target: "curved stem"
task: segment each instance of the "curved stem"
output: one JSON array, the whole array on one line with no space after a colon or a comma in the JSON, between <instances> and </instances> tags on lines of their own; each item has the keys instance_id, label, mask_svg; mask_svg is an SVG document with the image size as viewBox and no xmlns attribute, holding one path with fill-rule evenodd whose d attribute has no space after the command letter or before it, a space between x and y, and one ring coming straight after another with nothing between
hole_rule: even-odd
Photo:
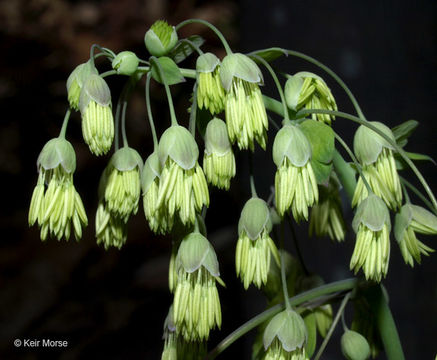
<instances>
[{"instance_id":1,"label":"curved stem","mask_svg":"<svg viewBox=\"0 0 437 360\"><path fill-rule=\"evenodd\" d=\"M166 93L169 106L170 115L171 119L171 122L173 126L178 125L175 113L174 108L173 102L169 86L165 77L162 67L157 58L152 56L151 58L150 56L150 61L151 63L156 65L160 75L160 77L165 88Z\"/></svg>"},{"instance_id":2,"label":"curved stem","mask_svg":"<svg viewBox=\"0 0 437 360\"><path fill-rule=\"evenodd\" d=\"M124 89L123 89L118 99L116 108L115 119L115 127L114 146L116 152L119 148L119 136L120 120L120 116L122 100Z\"/></svg>"},{"instance_id":3,"label":"curved stem","mask_svg":"<svg viewBox=\"0 0 437 360\"><path fill-rule=\"evenodd\" d=\"M145 94L146 106L149 122L150 127L152 134L153 141L154 147L154 151L157 151L158 147L158 141L155 127L151 108L150 95L150 87L151 73L149 72L146 77Z\"/></svg>"},{"instance_id":4,"label":"curved stem","mask_svg":"<svg viewBox=\"0 0 437 360\"><path fill-rule=\"evenodd\" d=\"M280 242L281 250L281 259L280 257L281 263L280 262L281 272L281 277L282 287L285 304L287 310L291 310L292 308L290 303L288 290L286 278L285 267L285 258L284 260L285 253L284 242L285 234L284 223L282 223L281 226L281 237Z\"/></svg>"},{"instance_id":5,"label":"curved stem","mask_svg":"<svg viewBox=\"0 0 437 360\"><path fill-rule=\"evenodd\" d=\"M238 328L223 340L207 355L206 359L213 359L221 353L233 343L248 332L264 322L271 317L283 310L283 304L278 304L259 314ZM325 295L354 289L358 284L358 280L354 278L344 280L335 282L318 287L302 293L291 298L290 299L290 305L297 306L303 303L320 297Z\"/></svg>"},{"instance_id":6,"label":"curved stem","mask_svg":"<svg viewBox=\"0 0 437 360\"><path fill-rule=\"evenodd\" d=\"M66 131L68 124L71 112L71 110L72 109L68 108L64 117L64 118L60 132L59 137L60 138L65 139Z\"/></svg>"},{"instance_id":7,"label":"curved stem","mask_svg":"<svg viewBox=\"0 0 437 360\"><path fill-rule=\"evenodd\" d=\"M102 77L103 78L108 76L117 74L117 71L115 70L110 70L105 72L101 74L100 73L100 77Z\"/></svg>"},{"instance_id":8,"label":"curved stem","mask_svg":"<svg viewBox=\"0 0 437 360\"><path fill-rule=\"evenodd\" d=\"M90 59L91 61L93 66L95 66L95 61L94 61L98 56L102 56L99 54L95 55L95 50L96 48L102 52L102 55L104 55L107 57L114 58L115 56L115 55L112 51L112 50L102 47L101 46L97 44L93 44L90 49Z\"/></svg>"},{"instance_id":9,"label":"curved stem","mask_svg":"<svg viewBox=\"0 0 437 360\"><path fill-rule=\"evenodd\" d=\"M334 133L335 139L339 142L346 151L351 158L354 163L361 178L364 184L365 185L369 195L373 192L369 184L362 171L361 165L360 165L355 156L349 147L343 140L335 131Z\"/></svg>"},{"instance_id":10,"label":"curved stem","mask_svg":"<svg viewBox=\"0 0 437 360\"><path fill-rule=\"evenodd\" d=\"M253 155L250 151L248 154L249 170L249 174L251 191L251 195L256 198L258 197L257 194L254 179L254 177L253 172L254 174L253 165Z\"/></svg>"},{"instance_id":11,"label":"curved stem","mask_svg":"<svg viewBox=\"0 0 437 360\"><path fill-rule=\"evenodd\" d=\"M428 184L420 172L415 165L411 160L403 149L394 141L383 132L379 129L367 121L347 113L337 111L323 110L309 109L305 109L298 112L297 114L300 115L312 114L313 113L328 114L336 116L350 120L367 127L375 132L379 135L391 145L401 156L404 160L409 166L415 174L421 183L428 195L434 207L437 211L437 201L434 196Z\"/></svg>"},{"instance_id":12,"label":"curved stem","mask_svg":"<svg viewBox=\"0 0 437 360\"><path fill-rule=\"evenodd\" d=\"M197 94L196 96L197 90L197 82L195 82L193 88L193 102L192 102L190 115L189 122L189 130L191 134L195 137L196 124L197 112Z\"/></svg>"},{"instance_id":13,"label":"curved stem","mask_svg":"<svg viewBox=\"0 0 437 360\"><path fill-rule=\"evenodd\" d=\"M335 171L338 176L341 183L344 189L350 200L352 200L355 190L357 182L356 183L355 173L353 169L349 165L343 158L337 150L335 150L333 156L333 163Z\"/></svg>"},{"instance_id":14,"label":"curved stem","mask_svg":"<svg viewBox=\"0 0 437 360\"><path fill-rule=\"evenodd\" d=\"M401 183L411 190L414 194L422 200L429 209L437 215L437 209L435 209L430 201L413 185L404 178L402 177L400 177L400 179Z\"/></svg>"},{"instance_id":15,"label":"curved stem","mask_svg":"<svg viewBox=\"0 0 437 360\"><path fill-rule=\"evenodd\" d=\"M348 292L350 293L347 293L343 300L335 317L328 332L321 345L316 355L315 354L314 360L318 360L321 356L329 341L335 328L336 328L338 322L343 313L346 306L351 296L352 292Z\"/></svg>"},{"instance_id":16,"label":"curved stem","mask_svg":"<svg viewBox=\"0 0 437 360\"><path fill-rule=\"evenodd\" d=\"M274 81L278 91L283 107L284 118L285 120L289 120L288 110L286 102L284 93L281 85L276 74L270 64L260 56L254 55L253 57L257 59L259 61L264 65L271 75Z\"/></svg>"},{"instance_id":17,"label":"curved stem","mask_svg":"<svg viewBox=\"0 0 437 360\"><path fill-rule=\"evenodd\" d=\"M187 44L200 55L202 55L204 54L202 50L201 50L199 46L198 46L188 39L180 39L181 43L185 43Z\"/></svg>"},{"instance_id":18,"label":"curved stem","mask_svg":"<svg viewBox=\"0 0 437 360\"><path fill-rule=\"evenodd\" d=\"M210 23L204 20L200 19L189 19L180 23L175 27L176 31L177 31L184 26L190 24L194 23L198 23L206 26L212 30L218 37L222 43L224 47L227 54L232 54L232 51L228 43L221 32L213 25Z\"/></svg>"},{"instance_id":19,"label":"curved stem","mask_svg":"<svg viewBox=\"0 0 437 360\"><path fill-rule=\"evenodd\" d=\"M127 100L125 99L124 98L122 106L121 125L122 134L123 144L124 147L128 147L128 142L126 134L126 116Z\"/></svg>"}]
</instances>

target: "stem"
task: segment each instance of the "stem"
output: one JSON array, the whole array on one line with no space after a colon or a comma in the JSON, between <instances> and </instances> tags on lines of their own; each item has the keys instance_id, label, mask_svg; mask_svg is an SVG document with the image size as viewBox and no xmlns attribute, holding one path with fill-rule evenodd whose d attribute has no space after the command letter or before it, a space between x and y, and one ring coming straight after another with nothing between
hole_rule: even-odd
<instances>
[{"instance_id":1,"label":"stem","mask_svg":"<svg viewBox=\"0 0 437 360\"><path fill-rule=\"evenodd\" d=\"M196 78L196 70L183 68L179 68L179 69L184 77L186 77L194 79ZM145 73L150 71L150 66L139 66L136 71L140 71ZM148 65L148 62L147 63Z\"/></svg>"},{"instance_id":2,"label":"stem","mask_svg":"<svg viewBox=\"0 0 437 360\"><path fill-rule=\"evenodd\" d=\"M285 266L285 261L284 257L285 252L284 243L285 234L284 223L282 223L281 226L281 236L280 243L282 251L281 252L281 277L282 287L285 304L287 310L291 310L292 308L291 307L288 290L286 279Z\"/></svg>"},{"instance_id":3,"label":"stem","mask_svg":"<svg viewBox=\"0 0 437 360\"><path fill-rule=\"evenodd\" d=\"M189 19L180 23L175 27L176 31L177 31L184 26L190 24L194 23L198 23L206 26L214 32L218 37L222 43L224 47L227 54L228 55L232 54L232 51L228 43L221 32L213 25L210 23L204 20L198 19Z\"/></svg>"},{"instance_id":4,"label":"stem","mask_svg":"<svg viewBox=\"0 0 437 360\"><path fill-rule=\"evenodd\" d=\"M171 94L170 89L164 74L163 70L159 61L157 58L152 56L151 58L150 56L150 61L151 63L156 65L158 69L160 76L160 77L165 88L166 93L169 106L172 127L178 125L175 113Z\"/></svg>"},{"instance_id":5,"label":"stem","mask_svg":"<svg viewBox=\"0 0 437 360\"><path fill-rule=\"evenodd\" d=\"M197 94L196 96L197 90L197 82L195 82L193 89L193 102L192 102L190 115L189 122L189 129L190 133L193 135L193 139L195 136L196 125L197 109Z\"/></svg>"},{"instance_id":6,"label":"stem","mask_svg":"<svg viewBox=\"0 0 437 360\"><path fill-rule=\"evenodd\" d=\"M118 99L116 108L115 119L115 129L114 146L116 152L119 148L119 133L120 121L121 101L124 91L124 89L123 89Z\"/></svg>"},{"instance_id":7,"label":"stem","mask_svg":"<svg viewBox=\"0 0 437 360\"><path fill-rule=\"evenodd\" d=\"M223 340L207 355L206 359L213 359L221 353L233 343L248 332L283 310L283 304L278 304L259 314L242 325L230 334ZM343 280L331 283L312 289L290 298L290 306L297 306L303 303L331 293L340 292L354 289L358 284L358 280L354 277L349 279Z\"/></svg>"},{"instance_id":8,"label":"stem","mask_svg":"<svg viewBox=\"0 0 437 360\"><path fill-rule=\"evenodd\" d=\"M150 95L150 85L151 75L150 71L147 75L146 80L145 91L145 95L146 105L149 122L150 127L152 134L153 141L154 147L154 151L157 151L158 147L158 141L155 127L151 108Z\"/></svg>"},{"instance_id":9,"label":"stem","mask_svg":"<svg viewBox=\"0 0 437 360\"><path fill-rule=\"evenodd\" d=\"M401 156L413 171L421 183L428 195L434 207L437 211L437 201L434 196L428 184L420 172L402 148L394 141L383 132L367 121L347 113L327 110L306 109L298 112L299 115L311 114L313 113L328 114L336 116L350 120L367 127L375 132L379 135L391 145Z\"/></svg>"},{"instance_id":10,"label":"stem","mask_svg":"<svg viewBox=\"0 0 437 360\"><path fill-rule=\"evenodd\" d=\"M401 186L402 184L402 188L404 196L406 200L406 203L409 204L411 203L411 201L406 187L405 184L402 183Z\"/></svg>"},{"instance_id":11,"label":"stem","mask_svg":"<svg viewBox=\"0 0 437 360\"><path fill-rule=\"evenodd\" d=\"M360 176L363 181L364 185L365 185L369 195L373 192L369 184L362 171L361 165L360 165L352 151L339 135L335 132L334 131L334 135L336 139L343 147L351 158L355 165Z\"/></svg>"},{"instance_id":12,"label":"stem","mask_svg":"<svg viewBox=\"0 0 437 360\"><path fill-rule=\"evenodd\" d=\"M333 162L334 168L338 177L344 188L350 200L352 200L356 185L355 173L349 165L343 158L337 150L335 150L333 156Z\"/></svg>"},{"instance_id":13,"label":"stem","mask_svg":"<svg viewBox=\"0 0 437 360\"><path fill-rule=\"evenodd\" d=\"M99 54L95 55L95 50L96 48L102 52L102 55L108 56L108 54L110 58L114 58L115 56L115 54L110 49L104 48L97 44L93 44L90 49L90 59L91 61L93 66L95 67L95 61L94 61L98 56L102 56Z\"/></svg>"},{"instance_id":14,"label":"stem","mask_svg":"<svg viewBox=\"0 0 437 360\"><path fill-rule=\"evenodd\" d=\"M342 302L330 328L316 355L313 360L319 360L331 337L335 328L336 328L338 322L344 311L346 305L351 295L351 292L347 293Z\"/></svg>"},{"instance_id":15,"label":"stem","mask_svg":"<svg viewBox=\"0 0 437 360\"><path fill-rule=\"evenodd\" d=\"M71 112L71 110L72 109L68 108L64 117L64 118L60 132L59 137L60 138L65 139L66 131L68 124Z\"/></svg>"},{"instance_id":16,"label":"stem","mask_svg":"<svg viewBox=\"0 0 437 360\"><path fill-rule=\"evenodd\" d=\"M248 154L249 160L250 185L251 189L251 195L256 198L258 197L257 194L254 180L253 171L254 173L253 166L253 155L250 151Z\"/></svg>"},{"instance_id":17,"label":"stem","mask_svg":"<svg viewBox=\"0 0 437 360\"><path fill-rule=\"evenodd\" d=\"M414 194L422 200L429 209L437 215L437 210L433 207L431 202L413 185L404 178L402 177L400 177L400 179L401 183L411 190Z\"/></svg>"},{"instance_id":18,"label":"stem","mask_svg":"<svg viewBox=\"0 0 437 360\"><path fill-rule=\"evenodd\" d=\"M100 77L102 77L103 78L108 76L117 74L117 71L115 70L110 70L105 72L101 74L100 73Z\"/></svg>"},{"instance_id":19,"label":"stem","mask_svg":"<svg viewBox=\"0 0 437 360\"><path fill-rule=\"evenodd\" d=\"M294 244L295 244L296 252L300 263L305 274L305 275L309 275L309 272L305 264L301 251L298 241L292 222L291 217L287 216L286 217L290 229Z\"/></svg>"},{"instance_id":20,"label":"stem","mask_svg":"<svg viewBox=\"0 0 437 360\"><path fill-rule=\"evenodd\" d=\"M122 107L121 126L122 133L123 145L124 147L128 147L128 143L126 133L126 116L127 100L125 99L124 98Z\"/></svg>"},{"instance_id":21,"label":"stem","mask_svg":"<svg viewBox=\"0 0 437 360\"><path fill-rule=\"evenodd\" d=\"M259 61L264 65L271 75L274 81L280 96L283 108L283 111L285 120L289 120L287 104L286 103L285 96L281 85L276 74L273 69L268 62L261 57L256 55L252 56L255 58Z\"/></svg>"},{"instance_id":22,"label":"stem","mask_svg":"<svg viewBox=\"0 0 437 360\"><path fill-rule=\"evenodd\" d=\"M185 43L187 44L200 55L202 55L204 54L202 50L195 44L191 41L187 39L180 39L181 43Z\"/></svg>"},{"instance_id":23,"label":"stem","mask_svg":"<svg viewBox=\"0 0 437 360\"><path fill-rule=\"evenodd\" d=\"M268 115L268 119L270 123L271 124L272 124L275 129L279 131L280 129L279 125Z\"/></svg>"}]
</instances>

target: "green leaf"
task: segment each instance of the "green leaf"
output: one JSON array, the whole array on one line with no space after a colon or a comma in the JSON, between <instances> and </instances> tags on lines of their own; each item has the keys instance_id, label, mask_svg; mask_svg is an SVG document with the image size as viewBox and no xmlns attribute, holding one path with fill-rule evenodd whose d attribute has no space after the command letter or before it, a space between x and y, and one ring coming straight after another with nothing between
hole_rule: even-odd
<instances>
[{"instance_id":1,"label":"green leaf","mask_svg":"<svg viewBox=\"0 0 437 360\"><path fill-rule=\"evenodd\" d=\"M167 85L173 85L179 83L186 81L185 80L180 70L176 64L173 60L167 57L161 57L156 59L161 66L162 71ZM163 80L161 78L160 70L155 62L152 62L151 66L151 70L152 76L157 82L163 84Z\"/></svg>"},{"instance_id":2,"label":"green leaf","mask_svg":"<svg viewBox=\"0 0 437 360\"><path fill-rule=\"evenodd\" d=\"M256 62L260 62L258 61L260 60L256 59L255 55L260 57L267 61L268 62L270 62L284 55L288 57L288 54L286 50L279 48L267 48L269 49L264 49L253 52L247 55L249 56Z\"/></svg>"},{"instance_id":3,"label":"green leaf","mask_svg":"<svg viewBox=\"0 0 437 360\"><path fill-rule=\"evenodd\" d=\"M185 42L180 41L184 39L181 39L169 54L168 54L170 58L172 58L176 64L180 63L181 62L191 55L194 51L192 46L191 46ZM202 37L197 35L192 35L194 36L190 36L186 39L188 40L198 47L202 46L203 45L205 41Z\"/></svg>"},{"instance_id":4,"label":"green leaf","mask_svg":"<svg viewBox=\"0 0 437 360\"><path fill-rule=\"evenodd\" d=\"M332 161L335 149L334 142L334 133L331 127L321 122L310 119L311 120L306 120L300 124L300 129L303 131L311 145L312 151L312 156L311 163L318 183L324 183L328 180L332 167Z\"/></svg>"},{"instance_id":5,"label":"green leaf","mask_svg":"<svg viewBox=\"0 0 437 360\"><path fill-rule=\"evenodd\" d=\"M311 358L315 350L317 338L316 325L316 320L314 312L310 311L308 315L304 316L304 320L307 330L307 342L305 348L308 358Z\"/></svg>"},{"instance_id":6,"label":"green leaf","mask_svg":"<svg viewBox=\"0 0 437 360\"><path fill-rule=\"evenodd\" d=\"M392 128L392 131L395 138L398 144L403 147L407 142L407 138L412 134L419 124L419 122L415 120L408 120L401 124Z\"/></svg>"},{"instance_id":7,"label":"green leaf","mask_svg":"<svg viewBox=\"0 0 437 360\"><path fill-rule=\"evenodd\" d=\"M412 160L425 161L431 161L435 166L436 164L436 162L429 156L425 154L415 153L410 152L406 152L407 156Z\"/></svg>"}]
</instances>

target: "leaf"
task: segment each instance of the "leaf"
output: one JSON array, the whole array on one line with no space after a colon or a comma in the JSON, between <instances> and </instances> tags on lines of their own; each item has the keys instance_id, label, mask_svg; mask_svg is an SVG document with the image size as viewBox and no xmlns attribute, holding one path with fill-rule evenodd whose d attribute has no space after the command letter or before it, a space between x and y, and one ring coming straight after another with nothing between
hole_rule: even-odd
<instances>
[{"instance_id":1,"label":"leaf","mask_svg":"<svg viewBox=\"0 0 437 360\"><path fill-rule=\"evenodd\" d=\"M311 145L312 151L312 158L311 162L318 184L324 183L328 180L332 167L332 160L335 149L334 142L334 133L331 127L321 122L310 119L301 123L300 128L303 131Z\"/></svg>"},{"instance_id":2,"label":"leaf","mask_svg":"<svg viewBox=\"0 0 437 360\"><path fill-rule=\"evenodd\" d=\"M172 58L176 64L180 63L193 53L195 51L191 45L183 41L181 41L185 39L181 39L169 54L168 54L170 58ZM202 37L197 35L192 35L194 36L190 36L186 39L188 40L194 44L195 46L199 47L203 45L205 41Z\"/></svg>"},{"instance_id":3,"label":"leaf","mask_svg":"<svg viewBox=\"0 0 437 360\"><path fill-rule=\"evenodd\" d=\"M186 81L185 80L180 70L176 64L173 60L167 57L161 57L156 59L161 66L162 71L164 75L167 85L173 85L179 83ZM151 65L151 69L152 77L159 83L163 84L161 77L160 71L156 63L152 61Z\"/></svg>"},{"instance_id":4,"label":"leaf","mask_svg":"<svg viewBox=\"0 0 437 360\"><path fill-rule=\"evenodd\" d=\"M249 53L248 56L252 58L254 61L259 63L259 60L255 57L258 56L262 58L268 62L275 60L283 55L288 56L288 54L284 49L278 48L267 48L269 49L264 49Z\"/></svg>"},{"instance_id":5,"label":"leaf","mask_svg":"<svg viewBox=\"0 0 437 360\"><path fill-rule=\"evenodd\" d=\"M401 147L405 146L407 142L407 138L412 134L419 124L419 122L415 120L408 120L401 124L392 128L393 135L394 135L397 142Z\"/></svg>"},{"instance_id":6,"label":"leaf","mask_svg":"<svg viewBox=\"0 0 437 360\"><path fill-rule=\"evenodd\" d=\"M310 311L308 315L304 316L304 320L307 330L307 342L305 346L305 348L308 358L311 358L315 350L317 337L316 326L316 320L314 312Z\"/></svg>"},{"instance_id":7,"label":"leaf","mask_svg":"<svg viewBox=\"0 0 437 360\"><path fill-rule=\"evenodd\" d=\"M415 153L410 152L406 152L407 156L412 160L425 161L431 161L435 166L436 164L436 162L429 156L425 154Z\"/></svg>"}]
</instances>

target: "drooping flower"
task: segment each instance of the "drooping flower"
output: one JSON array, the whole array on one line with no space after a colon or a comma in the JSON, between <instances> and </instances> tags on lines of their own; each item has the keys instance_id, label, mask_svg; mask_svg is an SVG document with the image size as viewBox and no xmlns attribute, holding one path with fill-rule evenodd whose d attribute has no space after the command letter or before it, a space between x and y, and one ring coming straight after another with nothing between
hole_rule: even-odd
<instances>
[{"instance_id":1,"label":"drooping flower","mask_svg":"<svg viewBox=\"0 0 437 360\"><path fill-rule=\"evenodd\" d=\"M146 47L150 54L154 56L159 57L164 55L171 51L176 44L178 40L178 36L174 26L170 26L167 22L162 20L157 20L146 33L144 39Z\"/></svg>"},{"instance_id":2,"label":"drooping flower","mask_svg":"<svg viewBox=\"0 0 437 360\"><path fill-rule=\"evenodd\" d=\"M59 240L63 237L68 240L73 229L77 241L82 237L82 227L87 225L88 221L82 201L73 184L73 176L76 166L76 159L74 150L71 144L63 138L55 138L46 143L39 156L37 162L37 167L39 172L38 181L33 193L30 205L28 221L30 226L34 225L36 221L41 229L40 236L42 241L46 240L48 236L55 237Z\"/></svg>"},{"instance_id":3,"label":"drooping flower","mask_svg":"<svg viewBox=\"0 0 437 360\"><path fill-rule=\"evenodd\" d=\"M235 259L237 276L239 276L243 282L245 290L252 283L259 288L267 283L268 275L272 253L278 265L280 262L278 251L274 243L269 234L272 229L272 223L270 217L270 212L268 206L264 200L253 197L247 201L242 211L239 222L238 227L239 238L237 243Z\"/></svg>"},{"instance_id":4,"label":"drooping flower","mask_svg":"<svg viewBox=\"0 0 437 360\"><path fill-rule=\"evenodd\" d=\"M139 64L139 60L135 53L128 51L123 51L118 53L114 59L113 58L112 65L113 69L117 71L117 74L126 75L130 76L130 75L134 74L137 69Z\"/></svg>"},{"instance_id":5,"label":"drooping flower","mask_svg":"<svg viewBox=\"0 0 437 360\"><path fill-rule=\"evenodd\" d=\"M80 95L82 88L88 77L92 74L97 75L98 71L90 60L88 62L78 65L72 72L69 76L66 84L68 96L68 100L71 108L75 110L79 110L79 105Z\"/></svg>"},{"instance_id":6,"label":"drooping flower","mask_svg":"<svg viewBox=\"0 0 437 360\"><path fill-rule=\"evenodd\" d=\"M212 246L204 236L197 232L193 232L186 236L181 243L175 260L175 264L177 275L176 287L174 292L173 313L174 325L181 331L184 338L189 341L196 341L208 339L210 330L217 326L221 327L221 312L219 296L217 291L216 282L223 283L219 276L219 268L216 254Z\"/></svg>"},{"instance_id":7,"label":"drooping flower","mask_svg":"<svg viewBox=\"0 0 437 360\"><path fill-rule=\"evenodd\" d=\"M200 109L208 109L213 114L217 114L224 110L225 98L225 92L220 79L220 61L217 56L211 53L204 53L198 57L196 62L197 84L197 104Z\"/></svg>"},{"instance_id":8,"label":"drooping flower","mask_svg":"<svg viewBox=\"0 0 437 360\"><path fill-rule=\"evenodd\" d=\"M280 216L284 216L287 211L291 209L294 219L298 222L303 219L308 220L308 207L314 205L318 200L319 195L318 191L317 182L310 162L312 153L310 144L304 134L296 125L286 124L278 132L275 138L273 146L273 160L278 168L275 177L275 191L276 207Z\"/></svg>"},{"instance_id":9,"label":"drooping flower","mask_svg":"<svg viewBox=\"0 0 437 360\"><path fill-rule=\"evenodd\" d=\"M337 107L336 102L330 90L322 78L310 72L299 72L292 76L288 76L288 79L285 85L284 93L288 107L296 112L302 109L317 109L337 111ZM335 120L335 116L327 114L311 114L313 120L318 120L330 125L331 121Z\"/></svg>"},{"instance_id":10,"label":"drooping flower","mask_svg":"<svg viewBox=\"0 0 437 360\"><path fill-rule=\"evenodd\" d=\"M364 336L359 333L355 331L350 330L346 330L343 334L341 340L341 346L342 352L344 356L347 360L367 360L370 356L370 348L369 344Z\"/></svg>"},{"instance_id":11,"label":"drooping flower","mask_svg":"<svg viewBox=\"0 0 437 360\"><path fill-rule=\"evenodd\" d=\"M426 209L412 204L405 204L395 218L395 223L394 234L401 251L404 261L412 267L414 266L414 260L420 264L422 255L428 256L430 251L431 252L435 251L417 239L416 233L427 235L437 235L437 217Z\"/></svg>"},{"instance_id":12,"label":"drooping flower","mask_svg":"<svg viewBox=\"0 0 437 360\"><path fill-rule=\"evenodd\" d=\"M267 360L307 360L308 358L305 352L305 346L307 339L307 330L304 321L300 315L293 310L286 309L273 317L267 326L264 333L263 341L266 352L264 359Z\"/></svg>"},{"instance_id":13,"label":"drooping flower","mask_svg":"<svg viewBox=\"0 0 437 360\"><path fill-rule=\"evenodd\" d=\"M366 279L379 282L387 275L390 253L390 243L389 236L391 228L390 216L386 204L379 197L374 194L370 194L366 199L361 202L358 208L352 224L354 230L357 234L355 248L350 263L350 269L356 273L362 268Z\"/></svg>"},{"instance_id":14,"label":"drooping flower","mask_svg":"<svg viewBox=\"0 0 437 360\"><path fill-rule=\"evenodd\" d=\"M105 200L101 200L98 205L95 222L97 244L103 244L106 251L109 247L115 247L119 249L124 245L127 239L127 221L123 218L122 218L117 214L111 213L108 209L104 201Z\"/></svg>"},{"instance_id":15,"label":"drooping flower","mask_svg":"<svg viewBox=\"0 0 437 360\"><path fill-rule=\"evenodd\" d=\"M85 141L93 154L98 155L106 154L111 147L114 136L114 124L112 110L110 89L103 78L96 74L92 74L87 77L80 94L79 107L82 118L82 133Z\"/></svg>"},{"instance_id":16,"label":"drooping flower","mask_svg":"<svg viewBox=\"0 0 437 360\"><path fill-rule=\"evenodd\" d=\"M374 131L363 125L361 125L355 133L354 142L354 151L358 159L362 165L362 171L374 194L383 199L389 208L396 209L400 207L402 202L402 192L394 158L393 153L394 148L384 139ZM359 177L352 201L352 206L355 207L368 196L368 191L361 177ZM395 142L395 139L391 130L383 124L378 122L368 122L377 128Z\"/></svg>"},{"instance_id":17,"label":"drooping flower","mask_svg":"<svg viewBox=\"0 0 437 360\"><path fill-rule=\"evenodd\" d=\"M259 85L263 83L263 77L261 71L254 61L245 55L238 53L228 55L224 58L221 66L220 75L221 81L226 93L225 108L226 120L229 137L232 143L237 142L239 148L254 150L255 139L264 150L266 148L268 121L266 112Z\"/></svg>"},{"instance_id":18,"label":"drooping flower","mask_svg":"<svg viewBox=\"0 0 437 360\"><path fill-rule=\"evenodd\" d=\"M229 139L225 123L221 119L215 118L208 123L205 134L205 150L203 162L203 167L206 178L208 182L222 189L229 189L230 185L230 180L234 177L236 172L235 159Z\"/></svg>"},{"instance_id":19,"label":"drooping flower","mask_svg":"<svg viewBox=\"0 0 437 360\"><path fill-rule=\"evenodd\" d=\"M185 225L194 224L196 217L196 213L200 212L203 206L209 206L209 194L205 176L197 161L199 153L197 145L193 137L188 130L181 126L176 125L169 128L163 133L159 143L158 156L162 168L157 203L157 208L163 208L165 215L162 219L168 219L178 215L181 221ZM170 229L172 225L167 223L166 228Z\"/></svg>"},{"instance_id":20,"label":"drooping flower","mask_svg":"<svg viewBox=\"0 0 437 360\"><path fill-rule=\"evenodd\" d=\"M314 205L311 211L309 229L310 235L314 234L319 237L328 236L333 240L339 241L343 241L345 236L346 226L344 222L339 191L339 181L331 177L327 186L320 186L319 191L320 198L318 203Z\"/></svg>"}]
</instances>

